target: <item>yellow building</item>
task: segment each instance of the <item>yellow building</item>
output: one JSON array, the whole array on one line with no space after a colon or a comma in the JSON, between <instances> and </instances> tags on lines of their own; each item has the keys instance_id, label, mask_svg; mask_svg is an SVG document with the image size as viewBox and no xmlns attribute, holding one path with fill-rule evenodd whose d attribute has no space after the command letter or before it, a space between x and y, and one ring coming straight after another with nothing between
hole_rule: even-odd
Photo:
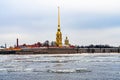
<instances>
[{"instance_id":1,"label":"yellow building","mask_svg":"<svg viewBox=\"0 0 120 80\"><path fill-rule=\"evenodd\" d=\"M65 41L64 45L65 43L65 46L69 46L69 41L68 37L66 37Z\"/></svg>"},{"instance_id":2,"label":"yellow building","mask_svg":"<svg viewBox=\"0 0 120 80\"><path fill-rule=\"evenodd\" d=\"M58 27L56 35L56 44L58 47L62 47L62 33L60 27L60 8L58 6Z\"/></svg>"}]
</instances>

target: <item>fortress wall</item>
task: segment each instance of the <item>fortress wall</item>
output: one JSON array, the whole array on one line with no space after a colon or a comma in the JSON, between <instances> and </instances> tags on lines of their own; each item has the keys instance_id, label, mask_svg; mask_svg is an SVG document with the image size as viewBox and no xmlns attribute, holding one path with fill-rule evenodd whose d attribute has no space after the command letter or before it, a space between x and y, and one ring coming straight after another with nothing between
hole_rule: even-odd
<instances>
[{"instance_id":1,"label":"fortress wall","mask_svg":"<svg viewBox=\"0 0 120 80\"><path fill-rule=\"evenodd\" d=\"M76 53L74 54L79 53L77 54L84 53L120 53L120 48L36 48L38 49L34 48L36 49L33 48L31 49L23 49L19 51L7 51L3 50L5 51L0 51L0 54L69 54Z\"/></svg>"},{"instance_id":2,"label":"fortress wall","mask_svg":"<svg viewBox=\"0 0 120 80\"><path fill-rule=\"evenodd\" d=\"M23 52L26 52L27 51L28 54L28 51L33 52L33 54L65 54L78 53L115 53L113 52L118 53L120 52L120 49L118 48L45 48L43 49L32 49L28 50L23 50Z\"/></svg>"}]
</instances>

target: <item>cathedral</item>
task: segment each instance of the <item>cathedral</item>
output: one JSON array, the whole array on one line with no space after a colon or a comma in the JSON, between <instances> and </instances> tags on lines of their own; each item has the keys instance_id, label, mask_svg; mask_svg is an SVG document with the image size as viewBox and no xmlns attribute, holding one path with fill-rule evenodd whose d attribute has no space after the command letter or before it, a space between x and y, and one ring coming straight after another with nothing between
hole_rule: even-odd
<instances>
[{"instance_id":1,"label":"cathedral","mask_svg":"<svg viewBox=\"0 0 120 80\"><path fill-rule=\"evenodd\" d=\"M58 47L62 47L63 46L62 41L62 33L60 27L60 8L58 6L58 27L56 35L56 44ZM65 42L65 46L69 46L69 41L67 37L66 36Z\"/></svg>"}]
</instances>

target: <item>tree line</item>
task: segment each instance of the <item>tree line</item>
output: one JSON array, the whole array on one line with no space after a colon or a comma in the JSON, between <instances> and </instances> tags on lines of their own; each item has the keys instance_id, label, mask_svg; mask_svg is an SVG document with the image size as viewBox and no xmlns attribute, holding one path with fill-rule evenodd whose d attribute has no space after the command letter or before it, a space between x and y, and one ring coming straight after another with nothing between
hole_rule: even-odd
<instances>
[{"instance_id":1,"label":"tree line","mask_svg":"<svg viewBox=\"0 0 120 80\"><path fill-rule=\"evenodd\" d=\"M106 45L96 45L90 44L92 45L84 46L77 46L80 48L116 48L114 46Z\"/></svg>"}]
</instances>

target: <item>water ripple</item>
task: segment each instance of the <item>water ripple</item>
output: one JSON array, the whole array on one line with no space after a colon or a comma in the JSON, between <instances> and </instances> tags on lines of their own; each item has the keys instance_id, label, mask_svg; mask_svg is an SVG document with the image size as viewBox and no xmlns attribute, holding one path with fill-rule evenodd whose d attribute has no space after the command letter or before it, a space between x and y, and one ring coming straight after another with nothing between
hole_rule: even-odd
<instances>
[{"instance_id":1,"label":"water ripple","mask_svg":"<svg viewBox=\"0 0 120 80\"><path fill-rule=\"evenodd\" d=\"M50 69L46 72L55 73L80 73L87 72L91 72L91 71L85 68L77 68L75 69Z\"/></svg>"}]
</instances>

